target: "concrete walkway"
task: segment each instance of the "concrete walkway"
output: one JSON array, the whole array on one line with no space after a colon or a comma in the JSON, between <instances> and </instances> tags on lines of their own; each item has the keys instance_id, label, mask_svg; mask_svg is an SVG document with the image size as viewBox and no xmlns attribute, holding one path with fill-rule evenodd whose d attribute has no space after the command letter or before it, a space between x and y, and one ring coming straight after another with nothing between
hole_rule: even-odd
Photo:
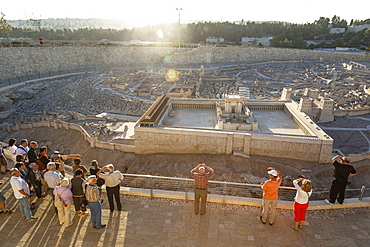
<instances>
[{"instance_id":1,"label":"concrete walkway","mask_svg":"<svg viewBox=\"0 0 370 247\"><path fill-rule=\"evenodd\" d=\"M92 228L89 215L88 217L74 216L73 220L74 224L70 228L60 227L51 205L51 197L47 196L45 200L36 202L34 215L40 218L36 221L28 222L21 218L17 202L14 198L9 182L10 175L0 175L0 180L4 183L0 188L7 198L7 204L9 208L16 209L14 214L0 214L0 246L6 247L21 246L81 246L85 247L94 246L223 246L231 247L236 246L370 246L370 210L365 208L359 209L345 209L307 212L308 216L303 229L295 231L289 227L292 222L292 210L279 210L274 225L262 224L259 219L260 209L255 207L209 203L207 213L202 216L193 214L192 202L157 198L153 199L133 196L121 196L123 208L121 212L116 211L111 214L108 205L106 197L103 203L103 224L107 224L107 228L97 230Z\"/></svg>"}]
</instances>

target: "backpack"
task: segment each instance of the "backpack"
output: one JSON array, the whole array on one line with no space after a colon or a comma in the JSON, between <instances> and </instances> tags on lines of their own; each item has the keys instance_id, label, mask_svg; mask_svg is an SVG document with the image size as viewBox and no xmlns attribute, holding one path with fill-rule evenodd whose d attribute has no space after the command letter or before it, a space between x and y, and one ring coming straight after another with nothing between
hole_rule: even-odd
<instances>
[{"instance_id":1,"label":"backpack","mask_svg":"<svg viewBox=\"0 0 370 247\"><path fill-rule=\"evenodd\" d=\"M85 186L85 196L88 202L92 202L92 203L96 202L100 200L100 196L99 195L95 190L99 188L91 186L87 184Z\"/></svg>"}]
</instances>

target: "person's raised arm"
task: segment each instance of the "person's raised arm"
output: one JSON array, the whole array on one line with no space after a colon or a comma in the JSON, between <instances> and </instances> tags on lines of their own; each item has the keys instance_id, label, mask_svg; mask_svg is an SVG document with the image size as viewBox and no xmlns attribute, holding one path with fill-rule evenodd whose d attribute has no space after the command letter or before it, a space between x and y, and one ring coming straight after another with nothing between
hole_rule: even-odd
<instances>
[{"instance_id":1,"label":"person's raised arm","mask_svg":"<svg viewBox=\"0 0 370 247\"><path fill-rule=\"evenodd\" d=\"M210 167L203 163L202 165L208 170L209 170L209 171L212 175L214 172L214 170Z\"/></svg>"},{"instance_id":2,"label":"person's raised arm","mask_svg":"<svg viewBox=\"0 0 370 247\"><path fill-rule=\"evenodd\" d=\"M102 171L103 173L103 171L106 167L107 166L103 166L96 174L97 178L101 173Z\"/></svg>"},{"instance_id":3,"label":"person's raised arm","mask_svg":"<svg viewBox=\"0 0 370 247\"><path fill-rule=\"evenodd\" d=\"M332 158L332 162L336 161L338 158L343 158L341 156L337 155Z\"/></svg>"},{"instance_id":4,"label":"person's raised arm","mask_svg":"<svg viewBox=\"0 0 370 247\"><path fill-rule=\"evenodd\" d=\"M63 157L63 159L78 158L82 157L81 156L80 154L71 154L67 155L62 155Z\"/></svg>"},{"instance_id":5,"label":"person's raised arm","mask_svg":"<svg viewBox=\"0 0 370 247\"><path fill-rule=\"evenodd\" d=\"M202 164L198 164L196 167L191 170L191 173L194 173L198 168L202 166Z\"/></svg>"}]
</instances>

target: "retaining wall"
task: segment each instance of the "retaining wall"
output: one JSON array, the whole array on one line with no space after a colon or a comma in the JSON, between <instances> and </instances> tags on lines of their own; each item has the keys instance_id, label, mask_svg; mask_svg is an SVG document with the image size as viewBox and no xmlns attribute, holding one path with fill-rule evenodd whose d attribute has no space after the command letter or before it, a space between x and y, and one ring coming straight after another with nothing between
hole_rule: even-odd
<instances>
[{"instance_id":1,"label":"retaining wall","mask_svg":"<svg viewBox=\"0 0 370 247\"><path fill-rule=\"evenodd\" d=\"M10 132L19 130L35 128L40 127L51 127L56 129L63 128L68 129L72 129L77 131L83 136L85 140L89 142L91 147L95 147L104 149L115 150L125 152L135 152L135 145L111 143L100 141L95 137L90 135L83 127L77 124L60 121L39 121L37 122L21 124L13 124L15 125L5 124L1 125L2 130L5 131Z\"/></svg>"},{"instance_id":2,"label":"retaining wall","mask_svg":"<svg viewBox=\"0 0 370 247\"><path fill-rule=\"evenodd\" d=\"M295 159L323 163L329 162L332 149L332 140L324 140L313 137L300 137L277 135L271 135L244 133L227 132L225 131L203 130L172 128L135 127L135 141L136 153L146 154L155 153L198 153L221 154L232 154L233 151L240 151L248 155L257 155Z\"/></svg>"}]
</instances>

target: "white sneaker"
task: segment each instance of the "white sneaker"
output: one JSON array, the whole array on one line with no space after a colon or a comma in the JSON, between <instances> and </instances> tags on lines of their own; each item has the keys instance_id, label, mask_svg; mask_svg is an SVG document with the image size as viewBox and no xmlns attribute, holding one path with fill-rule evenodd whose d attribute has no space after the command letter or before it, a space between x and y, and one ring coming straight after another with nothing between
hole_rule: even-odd
<instances>
[{"instance_id":1,"label":"white sneaker","mask_svg":"<svg viewBox=\"0 0 370 247\"><path fill-rule=\"evenodd\" d=\"M330 205L335 205L328 200L328 199L325 199L325 202Z\"/></svg>"}]
</instances>

